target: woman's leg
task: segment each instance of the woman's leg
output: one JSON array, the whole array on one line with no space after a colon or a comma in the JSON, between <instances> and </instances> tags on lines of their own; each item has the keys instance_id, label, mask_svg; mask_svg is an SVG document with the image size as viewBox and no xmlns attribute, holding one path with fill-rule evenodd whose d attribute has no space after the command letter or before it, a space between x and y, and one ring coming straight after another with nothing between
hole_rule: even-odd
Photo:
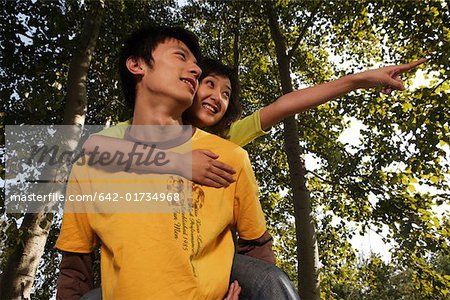
<instances>
[{"instance_id":1,"label":"woman's leg","mask_svg":"<svg viewBox=\"0 0 450 300\"><path fill-rule=\"evenodd\" d=\"M102 290L101 288L97 288L95 289L90 291L81 297L80 300L102 300Z\"/></svg>"},{"instance_id":2,"label":"woman's leg","mask_svg":"<svg viewBox=\"0 0 450 300\"><path fill-rule=\"evenodd\" d=\"M283 299L292 299L299 300L300 298L287 274L277 267L264 261L252 257L239 254L236 254L234 258L230 282L237 280L242 289L240 296L240 298L261 300L268 299L280 300Z\"/></svg>"},{"instance_id":3,"label":"woman's leg","mask_svg":"<svg viewBox=\"0 0 450 300\"><path fill-rule=\"evenodd\" d=\"M231 277L231 282L237 280L242 288L240 299L247 299L268 300L272 299L276 300L291 299L299 300L300 299L297 292L294 288L287 274L277 267L264 261L248 256L236 254L233 263ZM84 295L80 300L102 300L102 293L101 288L97 288Z\"/></svg>"}]
</instances>

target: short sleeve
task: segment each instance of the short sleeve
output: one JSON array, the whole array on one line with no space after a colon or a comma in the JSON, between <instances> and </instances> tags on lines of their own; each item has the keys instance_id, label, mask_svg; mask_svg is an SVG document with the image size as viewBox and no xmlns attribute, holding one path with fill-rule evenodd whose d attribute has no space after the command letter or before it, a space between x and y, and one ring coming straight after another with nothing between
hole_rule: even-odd
<instances>
[{"instance_id":1,"label":"short sleeve","mask_svg":"<svg viewBox=\"0 0 450 300\"><path fill-rule=\"evenodd\" d=\"M261 237L266 230L265 220L261 205L259 201L258 192L258 188L252 167L247 154L244 150L243 161L243 166L237 177L236 184L234 214L235 225L239 234L240 238L248 240L253 240Z\"/></svg>"},{"instance_id":2,"label":"short sleeve","mask_svg":"<svg viewBox=\"0 0 450 300\"><path fill-rule=\"evenodd\" d=\"M230 141L242 147L249 143L255 139L263 135L269 133L261 128L260 113L259 109L250 115L242 119L232 123L229 130L226 135Z\"/></svg>"},{"instance_id":3,"label":"short sleeve","mask_svg":"<svg viewBox=\"0 0 450 300\"><path fill-rule=\"evenodd\" d=\"M75 212L74 205L80 205L80 204L68 200L73 198L77 195L81 195L82 193L76 174L77 166L74 166L68 181L66 195L65 212L63 216L60 234L56 243L55 247L60 250L69 252L82 253L89 253L93 251L97 245L98 240L96 235L90 225L88 213L79 212ZM80 207L78 206L77 207L76 211L80 211Z\"/></svg>"}]
</instances>

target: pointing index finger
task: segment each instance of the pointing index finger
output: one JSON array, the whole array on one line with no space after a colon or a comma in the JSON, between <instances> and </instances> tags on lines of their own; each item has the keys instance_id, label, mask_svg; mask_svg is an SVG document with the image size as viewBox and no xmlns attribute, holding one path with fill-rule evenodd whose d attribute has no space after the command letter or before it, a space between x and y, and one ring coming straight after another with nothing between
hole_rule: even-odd
<instances>
[{"instance_id":1,"label":"pointing index finger","mask_svg":"<svg viewBox=\"0 0 450 300\"><path fill-rule=\"evenodd\" d=\"M427 61L427 59L423 58L416 61L405 64L400 65L399 67L399 71L402 72L407 71Z\"/></svg>"}]
</instances>

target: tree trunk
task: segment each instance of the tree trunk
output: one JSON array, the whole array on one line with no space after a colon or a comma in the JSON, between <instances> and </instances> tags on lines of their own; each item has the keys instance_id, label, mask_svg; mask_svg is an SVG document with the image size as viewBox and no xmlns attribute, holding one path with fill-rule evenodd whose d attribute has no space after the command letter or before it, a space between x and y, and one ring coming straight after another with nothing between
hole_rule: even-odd
<instances>
[{"instance_id":1,"label":"tree trunk","mask_svg":"<svg viewBox=\"0 0 450 300\"><path fill-rule=\"evenodd\" d=\"M240 31L241 11L241 7L237 5L236 18L236 24L234 29L233 54L233 67L236 73L237 77L239 77L239 73L240 53L239 45Z\"/></svg>"},{"instance_id":2,"label":"tree trunk","mask_svg":"<svg viewBox=\"0 0 450 300\"><path fill-rule=\"evenodd\" d=\"M42 256L52 220L53 214L39 212L39 213L26 213L20 228L20 241L13 252L8 258L0 284L0 299L30 299L31 290L39 263ZM67 100L65 108L63 125L75 125L71 131L71 136L67 137L67 143L64 150L74 150L78 142L84 121L87 104L86 87L86 78L100 29L103 15L103 4L99 2L91 2L94 4L90 7L87 17L69 68L67 92ZM45 170L46 173L50 172L56 181L66 178L67 172L53 167ZM51 192L64 193L60 187Z\"/></svg>"},{"instance_id":3,"label":"tree trunk","mask_svg":"<svg viewBox=\"0 0 450 300\"><path fill-rule=\"evenodd\" d=\"M319 267L317 241L311 206L310 194L306 187L306 180L305 176L306 170L299 144L297 123L294 117L288 117L283 121L284 125L284 145L287 156L290 173L290 185L293 195L297 243L298 273L298 282L299 292L301 299L320 299ZM293 91L292 83L290 77L289 58L287 54L286 44L280 31L274 6L268 0L266 3L266 12L268 16L270 31L276 47L276 52L283 94L285 94Z\"/></svg>"},{"instance_id":4,"label":"tree trunk","mask_svg":"<svg viewBox=\"0 0 450 300\"><path fill-rule=\"evenodd\" d=\"M85 115L87 108L86 80L88 71L99 33L103 17L103 4L99 2L92 2L93 4L86 18L85 24L79 40L79 47L76 48L69 67L67 87L67 100L64 111L64 117L63 124L66 125L84 126Z\"/></svg>"}]
</instances>

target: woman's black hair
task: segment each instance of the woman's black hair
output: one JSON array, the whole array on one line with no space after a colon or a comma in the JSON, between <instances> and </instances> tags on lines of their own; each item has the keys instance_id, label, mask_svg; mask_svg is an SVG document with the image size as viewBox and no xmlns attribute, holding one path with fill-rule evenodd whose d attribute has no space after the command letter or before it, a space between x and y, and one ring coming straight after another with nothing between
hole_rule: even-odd
<instances>
[{"instance_id":1,"label":"woman's black hair","mask_svg":"<svg viewBox=\"0 0 450 300\"><path fill-rule=\"evenodd\" d=\"M224 138L227 138L226 133L232 123L237 120L240 119L242 110L241 106L238 100L238 98L240 91L240 83L238 78L237 71L227 66L218 60L210 58L204 58L200 61L199 65L202 70L202 73L199 81L212 74L225 77L230 80L231 88L231 94L230 94L228 107L222 119L216 124L207 128L210 132L218 135Z\"/></svg>"}]
</instances>

